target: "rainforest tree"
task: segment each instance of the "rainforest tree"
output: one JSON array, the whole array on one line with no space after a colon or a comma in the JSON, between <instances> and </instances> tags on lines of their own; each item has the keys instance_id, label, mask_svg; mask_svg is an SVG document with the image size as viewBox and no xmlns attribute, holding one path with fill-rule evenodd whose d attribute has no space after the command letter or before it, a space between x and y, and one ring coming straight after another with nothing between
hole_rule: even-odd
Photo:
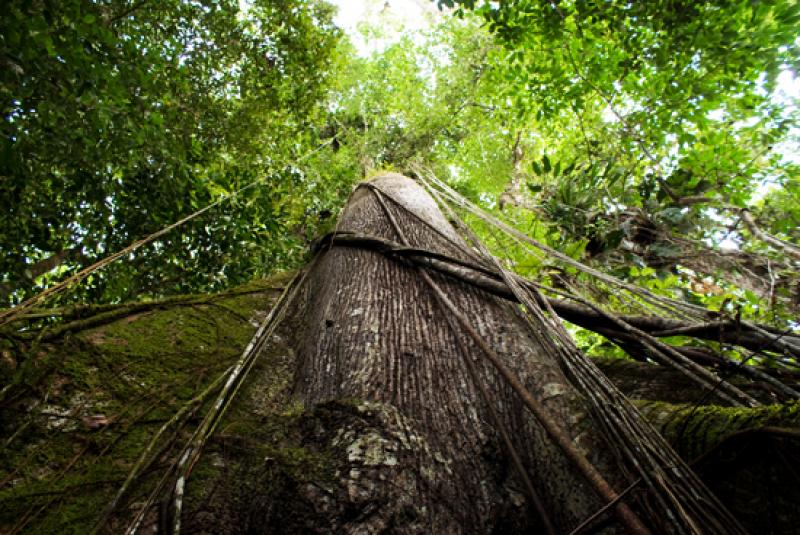
<instances>
[{"instance_id":1,"label":"rainforest tree","mask_svg":"<svg viewBox=\"0 0 800 535\"><path fill-rule=\"evenodd\" d=\"M467 10L461 20L446 20L420 44L407 37L368 59L355 61L342 89L332 94L336 106L331 128L350 141L346 149L364 169L388 166L406 170L412 162L422 162L483 207L501 211L539 239L616 275L734 316L741 313L787 326L795 318L798 304L797 248L790 243L798 225L796 214L798 137L794 69L799 55L792 27L798 8L788 3L755 7L746 2L715 4L633 6L610 4L526 2L476 7L493 34L484 33ZM532 259L506 242L498 245L518 261L518 269L563 284L583 284L549 261ZM765 60L756 62L746 50L760 50ZM590 336L586 344L604 343Z\"/></svg>"},{"instance_id":2,"label":"rainforest tree","mask_svg":"<svg viewBox=\"0 0 800 535\"><path fill-rule=\"evenodd\" d=\"M11 2L2 16L0 94L3 100L0 240L3 299L16 304L93 262L218 200L198 217L90 275L41 307L2 312L2 477L3 525L13 532L122 531L133 525L187 530L340 529L516 531L533 527L568 532L588 518L637 532L692 532L692 523L722 534L757 525L776 533L790 529L796 489L786 481L796 462L799 285L797 124L798 6L790 2L450 2L435 26L360 56L332 23L333 8L321 2L76 2ZM664 437L654 433L605 375L633 399ZM304 265L293 282L263 275ZM381 4L382 32L391 31L393 7ZM757 486L782 489L771 509Z\"/></svg>"}]
</instances>

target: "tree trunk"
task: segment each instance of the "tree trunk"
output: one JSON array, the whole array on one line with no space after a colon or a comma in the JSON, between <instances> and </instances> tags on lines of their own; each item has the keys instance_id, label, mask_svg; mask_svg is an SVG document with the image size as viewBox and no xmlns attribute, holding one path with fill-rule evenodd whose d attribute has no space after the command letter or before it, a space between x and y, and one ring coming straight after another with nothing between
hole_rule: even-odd
<instances>
[{"instance_id":1,"label":"tree trunk","mask_svg":"<svg viewBox=\"0 0 800 535\"><path fill-rule=\"evenodd\" d=\"M220 535L238 533L478 532L482 526L464 524L466 517L485 518L485 530L504 534L532 531L519 481L484 406L468 383L454 386L446 376L427 379L441 386L470 392L481 422L478 429L447 422L450 412L430 410L431 414L444 414L451 437L438 438L417 418L401 413L396 404L349 398L303 407L288 399L298 362L289 339L303 339L307 303L280 330L266 348L188 481L182 532ZM0 461L0 532L47 533L91 533L154 434L234 363L288 278L284 276L213 295L176 297L154 302L42 310L34 318L61 314L66 323L51 331L29 353L15 354L7 344L0 346L0 382L10 382L8 365L25 371L26 383L0 405L0 430L5 445ZM671 403L636 402L642 412L690 462L702 454L694 466L704 480L752 532L774 534L796 533L798 524L796 470L800 448L797 402L754 409L696 406L696 402L718 403L666 367L616 360L599 366L628 396ZM100 533L124 533L199 422L190 417L185 430L163 441L111 518L101 524ZM479 483L489 507L479 512L452 490L459 481L476 481L460 472L477 464L489 477ZM430 441L464 440L482 455L463 468L432 448ZM542 483L532 470L530 476L544 491L580 478L569 473ZM157 510L151 510L139 533L153 533L159 526ZM493 406L507 399L509 413L519 403L502 388ZM521 437L525 426L509 427L512 435ZM448 447L464 458L460 444ZM457 395L442 391L439 397L447 400ZM397 321L381 327L391 333ZM434 309L433 323L442 316ZM523 437L515 441L524 450Z\"/></svg>"},{"instance_id":2,"label":"tree trunk","mask_svg":"<svg viewBox=\"0 0 800 535\"><path fill-rule=\"evenodd\" d=\"M487 389L500 426L510 431L510 439L557 533L567 533L605 504L524 408L517 397L464 332L455 332L417 269L365 249L333 247L322 253L308 273L306 302L299 309L302 325L297 331L298 369L294 390L307 406L321 405L344 414L336 429L318 430L304 439L304 445L346 456L333 485L324 492L310 488L300 489L292 502L305 501L318 513L293 529L327 528L352 533L394 532L401 533L493 533L541 528L540 520L528 503L526 489L466 363L472 362L479 382ZM431 276L460 311L472 319L474 328L568 434L572 442L618 491L631 483L614 467L614 458L590 422L580 394L572 389L561 371L531 337L513 305L473 287L435 274ZM429 196L416 183L399 175L384 175L371 184L401 200L408 211L395 209L394 216L413 247L422 247L467 260L457 244L465 246ZM338 229L399 240L371 189L363 186L354 193L341 218ZM254 512L262 526L278 521L271 511ZM355 399L356 412L330 402ZM284 529L289 519L279 516ZM444 232L450 242L431 228Z\"/></svg>"}]
</instances>

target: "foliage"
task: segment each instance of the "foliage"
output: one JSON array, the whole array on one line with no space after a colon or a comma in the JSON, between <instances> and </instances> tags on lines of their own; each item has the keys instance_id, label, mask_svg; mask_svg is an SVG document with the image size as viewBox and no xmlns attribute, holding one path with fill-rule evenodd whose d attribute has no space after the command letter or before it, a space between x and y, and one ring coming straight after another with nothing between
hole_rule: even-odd
<instances>
[{"instance_id":1,"label":"foliage","mask_svg":"<svg viewBox=\"0 0 800 535\"><path fill-rule=\"evenodd\" d=\"M243 13L236 1L107 2L69 1L7 2L0 26L2 125L0 203L5 207L0 225L4 290L15 299L164 226L255 179L263 179L266 185L249 191L232 206L226 206L89 281L80 294L86 300L120 300L141 293L159 294L179 290L206 289L244 280L290 260L286 252L292 215L282 207L298 181L298 172L284 166L318 141L306 132L314 118L329 75L327 64L338 34L331 21L331 8L321 3L290 0L251 2Z\"/></svg>"},{"instance_id":2,"label":"foliage","mask_svg":"<svg viewBox=\"0 0 800 535\"><path fill-rule=\"evenodd\" d=\"M439 5L457 6L456 14L467 20L479 15L501 48L493 50L485 82L510 102L517 115L512 127L518 132L519 153L524 155L516 173L517 182L526 184L511 211L523 227L535 219L557 228L562 238L551 243L564 250L587 238L586 257L624 277L631 263L678 275L681 296L710 305L725 303L730 312L741 307L766 318L777 313L791 319L800 302L793 281L797 274L796 264L752 234L737 215L740 207L762 212L757 222L775 237L792 241L800 222L795 211L799 168L791 154L797 149L797 96L783 94L778 81L791 81L800 61L800 45L795 30L800 8L795 2L575 2L543 2L516 0L505 2L448 1ZM699 281L713 292L695 292ZM738 249L719 250L719 242Z\"/></svg>"},{"instance_id":3,"label":"foliage","mask_svg":"<svg viewBox=\"0 0 800 535\"><path fill-rule=\"evenodd\" d=\"M800 307L796 262L758 238L740 220L738 209L749 208L761 229L784 241L798 240L798 166L791 154L798 142L796 96L780 92L800 62L795 28L800 9L792 2L533 2L439 2L457 8L425 32L405 33L389 9L380 9L379 26L364 29L368 38L402 35L383 48L362 56L332 25L330 8L314 2L256 2L243 12L233 3L104 4L77 1L12 5L3 23L3 53L9 66L2 79L5 121L2 196L7 207L0 238L4 251L5 288L14 300L260 177L268 176L267 187L256 187L89 281L73 298L100 301L221 287L298 262L308 242L330 226L355 182L382 168L409 172L421 163L472 199L552 247L659 294L718 309L723 313L787 325ZM558 287L576 289L613 306L627 309L614 293L590 285L575 270L503 240L473 220L483 240L509 257L519 271Z\"/></svg>"}]
</instances>

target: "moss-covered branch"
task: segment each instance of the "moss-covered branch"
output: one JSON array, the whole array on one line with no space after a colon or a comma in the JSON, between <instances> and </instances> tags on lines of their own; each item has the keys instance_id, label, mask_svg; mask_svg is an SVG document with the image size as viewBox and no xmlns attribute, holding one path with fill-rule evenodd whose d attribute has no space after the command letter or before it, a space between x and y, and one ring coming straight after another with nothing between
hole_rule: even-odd
<instances>
[{"instance_id":1,"label":"moss-covered branch","mask_svg":"<svg viewBox=\"0 0 800 535\"><path fill-rule=\"evenodd\" d=\"M800 429L800 403L794 402L745 409L712 405L673 404L653 401L638 401L638 408L652 425L662 434L685 459L691 460L697 458L716 447L729 436L747 430L767 428Z\"/></svg>"}]
</instances>

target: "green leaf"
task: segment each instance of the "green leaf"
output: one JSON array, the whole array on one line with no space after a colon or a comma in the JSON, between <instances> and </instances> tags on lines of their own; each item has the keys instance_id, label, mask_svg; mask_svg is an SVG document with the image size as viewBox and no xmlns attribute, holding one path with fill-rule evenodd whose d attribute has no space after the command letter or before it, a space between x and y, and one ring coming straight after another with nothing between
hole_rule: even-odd
<instances>
[{"instance_id":1,"label":"green leaf","mask_svg":"<svg viewBox=\"0 0 800 535\"><path fill-rule=\"evenodd\" d=\"M543 187L541 184L539 184L528 182L527 185L529 190L533 193L538 193L542 191Z\"/></svg>"}]
</instances>

